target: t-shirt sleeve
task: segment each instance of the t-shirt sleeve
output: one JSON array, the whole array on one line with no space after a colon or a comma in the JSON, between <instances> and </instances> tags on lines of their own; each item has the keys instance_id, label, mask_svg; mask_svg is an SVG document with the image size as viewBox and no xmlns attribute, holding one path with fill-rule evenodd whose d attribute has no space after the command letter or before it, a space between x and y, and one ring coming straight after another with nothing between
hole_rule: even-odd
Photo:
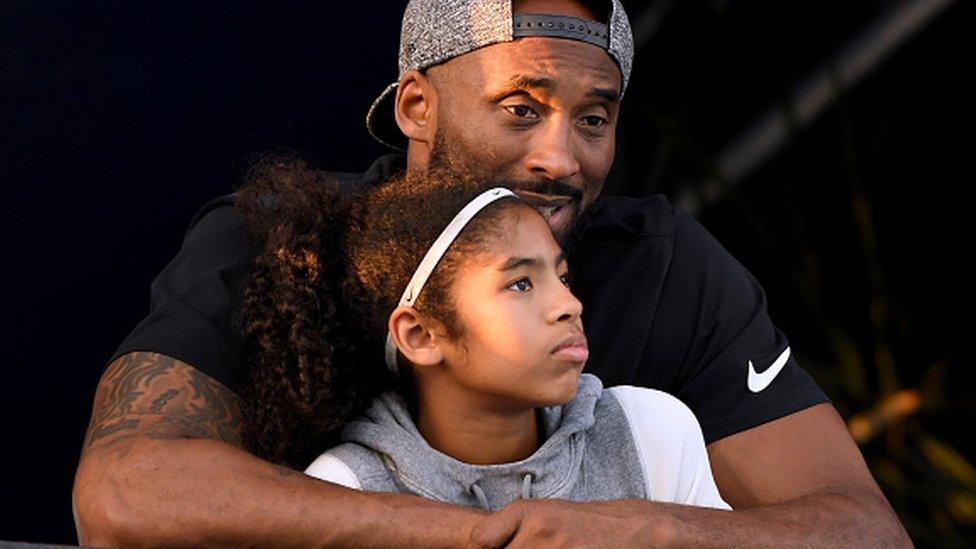
<instances>
[{"instance_id":1,"label":"t-shirt sleeve","mask_svg":"<svg viewBox=\"0 0 976 549\"><path fill-rule=\"evenodd\" d=\"M659 359L677 365L668 390L691 408L699 420L707 443L740 432L828 400L825 394L795 360L786 337L773 323L768 314L765 292L754 277L691 216L675 210L672 256L649 345L664 350Z\"/></svg>"},{"instance_id":2,"label":"t-shirt sleeve","mask_svg":"<svg viewBox=\"0 0 976 549\"><path fill-rule=\"evenodd\" d=\"M342 460L328 452L324 452L305 469L305 474L326 481L353 489L362 490L361 484L352 469L343 462Z\"/></svg>"},{"instance_id":3,"label":"t-shirt sleeve","mask_svg":"<svg viewBox=\"0 0 976 549\"><path fill-rule=\"evenodd\" d=\"M139 351L163 353L187 363L238 393L245 377L240 360L241 335L235 321L248 273L258 250L250 238L243 219L235 210L232 195L216 199L201 208L190 225L180 250L150 286L150 312L135 328L117 349L109 362L126 353Z\"/></svg>"},{"instance_id":4,"label":"t-shirt sleeve","mask_svg":"<svg viewBox=\"0 0 976 549\"><path fill-rule=\"evenodd\" d=\"M648 500L676 503L727 510L732 508L721 498L713 477L702 433L698 422L690 409L673 396L658 390L627 386L619 386L608 389L620 403L628 422L641 464Z\"/></svg>"}]
</instances>

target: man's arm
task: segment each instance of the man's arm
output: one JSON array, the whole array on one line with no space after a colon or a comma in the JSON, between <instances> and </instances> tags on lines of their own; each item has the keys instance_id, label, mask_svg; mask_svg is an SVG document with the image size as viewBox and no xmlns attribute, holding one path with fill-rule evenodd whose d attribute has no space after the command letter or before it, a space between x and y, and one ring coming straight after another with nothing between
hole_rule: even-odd
<instances>
[{"instance_id":1,"label":"man's arm","mask_svg":"<svg viewBox=\"0 0 976 549\"><path fill-rule=\"evenodd\" d=\"M821 404L714 442L708 448L715 478L722 494L735 510L724 511L634 500L588 504L526 500L511 504L474 531L472 539L479 545L494 547L510 542L509 547L528 547L544 542L551 547L612 547L633 546L674 547L911 547L911 541L868 470L862 456L832 405Z\"/></svg>"},{"instance_id":2,"label":"man's arm","mask_svg":"<svg viewBox=\"0 0 976 549\"><path fill-rule=\"evenodd\" d=\"M785 417L714 442L708 448L714 474L722 495L736 510L742 521L731 518L729 542L733 544L783 546L790 545L903 547L912 545L906 532L873 478L843 421L831 404L824 403L792 414Z\"/></svg>"},{"instance_id":3,"label":"man's arm","mask_svg":"<svg viewBox=\"0 0 976 549\"><path fill-rule=\"evenodd\" d=\"M480 512L398 494L370 494L343 488L255 458L241 449L239 400L234 393L193 367L165 355L138 352L124 355L109 365L98 386L92 416L75 481L72 499L80 543L94 546L189 545L350 546L395 545L462 546L472 528L483 516Z\"/></svg>"}]
</instances>

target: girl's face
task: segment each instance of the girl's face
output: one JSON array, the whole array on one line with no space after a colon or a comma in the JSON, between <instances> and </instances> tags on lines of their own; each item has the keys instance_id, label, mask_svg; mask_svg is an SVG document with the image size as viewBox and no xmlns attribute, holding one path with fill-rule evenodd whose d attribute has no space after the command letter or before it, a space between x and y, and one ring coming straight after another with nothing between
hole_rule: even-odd
<instances>
[{"instance_id":1,"label":"girl's face","mask_svg":"<svg viewBox=\"0 0 976 549\"><path fill-rule=\"evenodd\" d=\"M581 319L582 305L570 291L567 282L568 270L563 252L554 239L546 221L538 212L526 207L508 208L501 220L502 234L486 243L485 250L466 259L460 266L450 292L463 333L457 341L442 341L446 376L451 376L459 390L482 405L508 410L563 404L573 398L588 352Z\"/></svg>"}]
</instances>

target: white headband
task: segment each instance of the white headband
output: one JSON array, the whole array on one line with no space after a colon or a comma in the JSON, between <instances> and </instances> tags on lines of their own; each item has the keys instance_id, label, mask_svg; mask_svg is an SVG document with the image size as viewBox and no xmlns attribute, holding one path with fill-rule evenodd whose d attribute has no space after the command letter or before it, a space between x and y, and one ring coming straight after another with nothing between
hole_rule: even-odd
<instances>
[{"instance_id":1,"label":"white headband","mask_svg":"<svg viewBox=\"0 0 976 549\"><path fill-rule=\"evenodd\" d=\"M407 305L412 306L421 292L428 279L444 254L470 220L488 205L499 199L509 196L516 196L514 192L504 187L496 187L484 192L472 200L458 213L441 233L428 250L407 285L397 306ZM387 367L394 373L398 372L397 359L397 349L388 331L385 346L385 359Z\"/></svg>"}]
</instances>

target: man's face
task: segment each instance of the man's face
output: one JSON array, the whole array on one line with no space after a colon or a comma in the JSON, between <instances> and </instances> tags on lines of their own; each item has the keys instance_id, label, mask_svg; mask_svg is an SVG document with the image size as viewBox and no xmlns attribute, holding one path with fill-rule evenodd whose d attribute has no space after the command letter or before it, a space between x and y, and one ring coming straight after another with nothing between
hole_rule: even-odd
<instances>
[{"instance_id":1,"label":"man's face","mask_svg":"<svg viewBox=\"0 0 976 549\"><path fill-rule=\"evenodd\" d=\"M604 50L594 45L568 39L528 37L479 49L429 69L428 75L437 92L436 137L429 164L433 166L446 164L497 180L512 181L522 197L544 212L557 239L564 237L577 215L597 197L613 161L621 79L618 67ZM519 11L557 13L593 19L593 15L569 2L552 2L535 10L530 2L522 2Z\"/></svg>"}]
</instances>

